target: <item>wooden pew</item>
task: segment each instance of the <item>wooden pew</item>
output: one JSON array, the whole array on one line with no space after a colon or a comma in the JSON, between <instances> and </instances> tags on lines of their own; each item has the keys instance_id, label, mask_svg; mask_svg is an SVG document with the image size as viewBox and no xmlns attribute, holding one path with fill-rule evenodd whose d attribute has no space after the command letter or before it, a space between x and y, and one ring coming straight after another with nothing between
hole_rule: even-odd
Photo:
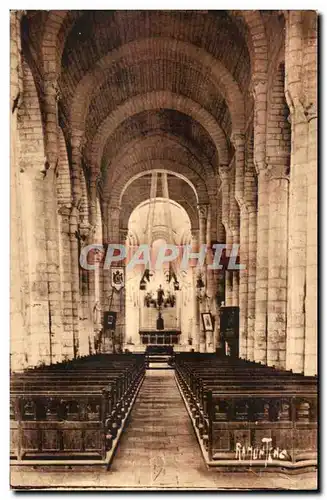
<instances>
[{"instance_id":1,"label":"wooden pew","mask_svg":"<svg viewBox=\"0 0 327 500\"><path fill-rule=\"evenodd\" d=\"M189 357L184 354L176 357L176 377L196 430L198 438L208 465L230 470L248 467L271 467L295 469L317 465L317 377L305 377L301 374L294 374L290 371L284 371L251 362L200 355L199 361L193 354Z\"/></svg>"},{"instance_id":2,"label":"wooden pew","mask_svg":"<svg viewBox=\"0 0 327 500\"><path fill-rule=\"evenodd\" d=\"M107 465L125 421L144 376L145 370L144 356L127 356L129 362L126 362L125 355L121 355L121 362L115 356L115 368L104 366L110 361L110 357L80 362L65 363L54 367L44 367L33 370L28 370L23 374L13 374L11 378L11 459L18 464L76 463L91 464L102 463Z\"/></svg>"}]
</instances>

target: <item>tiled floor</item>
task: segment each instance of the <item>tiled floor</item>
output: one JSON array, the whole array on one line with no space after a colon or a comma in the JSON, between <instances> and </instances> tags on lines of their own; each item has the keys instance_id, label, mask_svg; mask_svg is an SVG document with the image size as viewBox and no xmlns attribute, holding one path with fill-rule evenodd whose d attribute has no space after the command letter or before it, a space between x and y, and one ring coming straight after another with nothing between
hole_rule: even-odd
<instances>
[{"instance_id":1,"label":"tiled floor","mask_svg":"<svg viewBox=\"0 0 327 500\"><path fill-rule=\"evenodd\" d=\"M128 426L120 442L110 471L61 468L57 471L12 467L11 483L13 487L17 486L86 488L153 489L267 489L316 489L316 473L308 473L295 476L271 473L261 474L253 472L241 473L222 473L206 469L192 426L176 384L172 370L148 370L144 382L132 411Z\"/></svg>"}]
</instances>

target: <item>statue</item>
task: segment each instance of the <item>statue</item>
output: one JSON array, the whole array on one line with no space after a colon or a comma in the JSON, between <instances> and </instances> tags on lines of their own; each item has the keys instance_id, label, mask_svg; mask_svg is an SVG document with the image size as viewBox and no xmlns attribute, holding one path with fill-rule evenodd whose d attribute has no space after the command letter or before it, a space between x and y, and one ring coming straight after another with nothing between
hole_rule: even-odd
<instances>
[{"instance_id":1,"label":"statue","mask_svg":"<svg viewBox=\"0 0 327 500\"><path fill-rule=\"evenodd\" d=\"M160 283L158 290L157 291L157 303L159 307L162 306L164 299L163 300L164 294L164 289L163 291L162 287Z\"/></svg>"},{"instance_id":2,"label":"statue","mask_svg":"<svg viewBox=\"0 0 327 500\"><path fill-rule=\"evenodd\" d=\"M94 325L101 325L101 306L99 302L100 301L96 301L94 306L93 309L93 321Z\"/></svg>"}]
</instances>

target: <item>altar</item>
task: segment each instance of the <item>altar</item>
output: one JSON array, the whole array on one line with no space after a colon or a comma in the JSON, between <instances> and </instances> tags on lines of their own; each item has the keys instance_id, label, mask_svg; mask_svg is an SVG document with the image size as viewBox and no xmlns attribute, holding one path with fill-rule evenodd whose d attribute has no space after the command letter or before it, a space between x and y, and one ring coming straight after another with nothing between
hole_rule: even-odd
<instances>
[{"instance_id":1,"label":"altar","mask_svg":"<svg viewBox=\"0 0 327 500\"><path fill-rule=\"evenodd\" d=\"M180 334L181 336L181 331L177 329L149 330L151 329L142 329L139 331L141 344L146 345L174 345L179 344Z\"/></svg>"}]
</instances>

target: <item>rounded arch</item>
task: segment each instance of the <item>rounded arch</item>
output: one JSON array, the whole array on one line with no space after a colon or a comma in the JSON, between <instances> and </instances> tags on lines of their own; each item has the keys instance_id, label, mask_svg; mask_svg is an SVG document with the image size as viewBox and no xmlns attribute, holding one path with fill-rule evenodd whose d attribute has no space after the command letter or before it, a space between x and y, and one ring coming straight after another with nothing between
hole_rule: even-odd
<instances>
[{"instance_id":1,"label":"rounded arch","mask_svg":"<svg viewBox=\"0 0 327 500\"><path fill-rule=\"evenodd\" d=\"M58 76L60 69L61 55L63 48L62 40L60 44L59 32L69 12L64 10L49 10L47 18L44 27L41 49L42 61L45 74L53 74L54 78Z\"/></svg>"},{"instance_id":2,"label":"rounded arch","mask_svg":"<svg viewBox=\"0 0 327 500\"><path fill-rule=\"evenodd\" d=\"M183 174L177 173L174 171L167 170L161 169L154 169L156 170L151 170L152 173L156 172L157 173L164 173L172 175L176 177L177 177L185 182L190 186L194 193L197 202L198 204L198 195L195 187L191 181L185 176ZM127 181L121 193L119 201L119 206L121 205L121 201L124 194L130 185L136 180L147 174L149 172L143 172L136 174L131 178Z\"/></svg>"},{"instance_id":3,"label":"rounded arch","mask_svg":"<svg viewBox=\"0 0 327 500\"><path fill-rule=\"evenodd\" d=\"M162 239L168 242L172 234L170 233L174 233L175 243L180 244L182 243L182 235L184 235L185 227L181 233L179 224L180 224L180 217L175 218L175 229L167 226L163 224L155 224L152 229L151 236L151 245L154 241ZM193 227L192 224L192 220L188 211L184 208L182 204L170 198L168 201L169 205L178 209L181 216L186 221L188 226L187 230L190 232ZM130 224L132 215L145 207L150 206L151 200L147 199L141 202L131 210L129 216L128 221L128 225L129 231L131 228ZM159 197L155 199L157 204L167 203L167 199ZM139 234L137 240L141 242L142 238ZM176 225L176 221L179 223Z\"/></svg>"},{"instance_id":4,"label":"rounded arch","mask_svg":"<svg viewBox=\"0 0 327 500\"><path fill-rule=\"evenodd\" d=\"M229 11L234 16L243 18L249 31L248 46L250 56L252 71L252 78L255 80L266 80L268 67L268 45L266 33L262 17L260 11L256 10L245 10L235 11Z\"/></svg>"},{"instance_id":5,"label":"rounded arch","mask_svg":"<svg viewBox=\"0 0 327 500\"><path fill-rule=\"evenodd\" d=\"M52 68L59 74L60 63L67 38L71 29L74 24L83 13L83 11L73 11L74 15L69 11L50 10L44 28L42 44L42 54L47 54L46 60L52 63ZM256 10L238 11L232 10L228 11L233 18L241 17L244 21L248 29L249 35L247 42L253 73L255 77L259 78L267 73L267 62L268 48L267 39L263 22L260 11ZM69 23L68 21L69 16L71 18Z\"/></svg>"},{"instance_id":6,"label":"rounded arch","mask_svg":"<svg viewBox=\"0 0 327 500\"><path fill-rule=\"evenodd\" d=\"M216 146L219 157L219 161L225 164L228 164L229 153L225 134L211 115L197 103L192 100L169 91L157 91L136 96L126 101L115 109L102 123L87 150L87 155L91 164L101 165L103 151L106 140L123 121L133 115L145 110L165 108L174 109L192 117L195 121L199 122L208 133Z\"/></svg>"},{"instance_id":7,"label":"rounded arch","mask_svg":"<svg viewBox=\"0 0 327 500\"><path fill-rule=\"evenodd\" d=\"M207 187L204 181L193 171L187 166L176 163L177 162L158 160L149 160L146 162L141 162L131 165L131 168L125 170L124 175L120 176L116 183L114 185L111 192L110 201L110 206L119 206L120 194L129 180L130 179L138 174L142 174L160 170L168 171L173 173L173 175L180 174L191 182L197 193L199 203L208 203L209 201Z\"/></svg>"},{"instance_id":8,"label":"rounded arch","mask_svg":"<svg viewBox=\"0 0 327 500\"><path fill-rule=\"evenodd\" d=\"M44 130L41 109L41 105L37 88L31 68L24 55L22 58L22 81L23 99L22 104L18 109L18 129L20 132L20 150L21 154L20 161L20 165L22 170L38 169L40 173L40 179L45 167L45 151ZM33 120L33 127L31 127L31 120Z\"/></svg>"},{"instance_id":9,"label":"rounded arch","mask_svg":"<svg viewBox=\"0 0 327 500\"><path fill-rule=\"evenodd\" d=\"M104 173L104 177L108 186L113 186L115 182L121 175L126 167L131 164L154 159L162 159L174 161L185 165L189 165L191 169L195 171L199 176L209 182L213 182L215 172L205 159L201 158L204 161L204 165L195 157L194 150L189 151L191 147L185 140L183 145L173 134L157 133L149 136L137 138L127 144L122 150L120 154L113 159Z\"/></svg>"},{"instance_id":10,"label":"rounded arch","mask_svg":"<svg viewBox=\"0 0 327 500\"><path fill-rule=\"evenodd\" d=\"M284 62L279 60L276 66L271 84L269 95L267 114L267 135L266 160L268 167L275 165L285 169L289 169L290 165L291 147L291 125L288 120L290 112L287 103L285 95L285 67ZM276 128L280 129L278 145L274 145L275 133ZM285 174L289 172L286 170Z\"/></svg>"},{"instance_id":11,"label":"rounded arch","mask_svg":"<svg viewBox=\"0 0 327 500\"><path fill-rule=\"evenodd\" d=\"M232 131L244 129L244 99L238 84L223 64L204 49L183 41L164 38L147 38L128 43L112 51L95 64L92 72L86 74L78 84L72 101L70 117L71 123L79 129L83 130L90 102L95 89L100 88L105 78L106 72L114 63L123 62L127 66L133 63L159 57L179 60L190 60L192 65L197 65L203 73L213 80L228 105L232 121ZM85 103L84 107L79 106L81 102Z\"/></svg>"}]
</instances>

